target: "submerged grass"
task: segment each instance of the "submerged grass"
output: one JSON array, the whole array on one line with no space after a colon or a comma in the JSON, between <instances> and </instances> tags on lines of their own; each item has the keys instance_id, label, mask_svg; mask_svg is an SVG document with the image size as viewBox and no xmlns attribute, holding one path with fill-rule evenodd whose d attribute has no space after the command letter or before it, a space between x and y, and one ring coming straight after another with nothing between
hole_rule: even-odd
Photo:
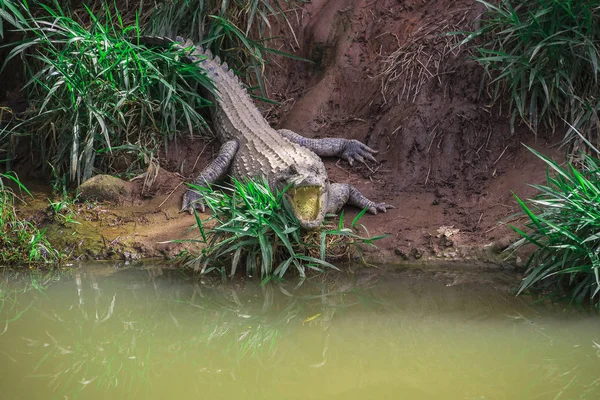
<instances>
[{"instance_id":1,"label":"submerged grass","mask_svg":"<svg viewBox=\"0 0 600 400\"><path fill-rule=\"evenodd\" d=\"M477 0L486 7L486 13L482 16L479 30L469 33L463 44L478 39L476 60L483 65L487 74L494 102L507 95L510 99L511 124L513 128L517 115L536 133L540 124L554 128L565 120L571 125L564 138L565 142L578 138L573 129L579 129L590 143L600 144L600 121L597 114L600 109L600 87L598 80L600 73L600 2L575 0L505 0L495 3Z\"/></svg>"},{"instance_id":2,"label":"submerged grass","mask_svg":"<svg viewBox=\"0 0 600 400\"><path fill-rule=\"evenodd\" d=\"M23 349L27 350L32 383L42 385L54 397L85 398L113 393L147 398L159 388L157 378L179 367L197 377L198 373L216 373L223 363L231 365L235 373L245 362L264 361L272 368L285 367L286 363L278 354L281 345L289 352L288 339L299 329L325 332L339 313L360 306L358 296L374 296L368 291L350 290L348 281L312 282L299 288L293 282L261 285L231 285L208 278L194 284L179 273L168 269L118 268L118 275L106 276L107 268L101 266L96 274L92 268L44 273L33 271L30 282L29 272L17 271L8 276L0 275L0 333L4 344L15 343L16 347L8 345L3 349L7 356L20 361ZM44 321L44 329L33 331L26 328L40 319ZM328 340L315 342L316 350L326 351L328 344ZM60 279L62 283L60 288L48 288ZM124 279L136 284L130 285L119 284ZM219 365L211 367L211 360L217 360ZM48 310L55 312L47 318Z\"/></svg>"},{"instance_id":3,"label":"submerged grass","mask_svg":"<svg viewBox=\"0 0 600 400\"><path fill-rule=\"evenodd\" d=\"M344 237L343 241L334 241L334 254L340 255L339 248L361 244L373 245L373 242L383 237L363 237L355 233L354 229L365 210L352 221L352 228L344 228L343 214L336 229L323 227L317 234L303 232L297 220L284 198L285 191L273 193L266 182L249 180L244 183L233 179L233 187L223 187L224 191L211 188L193 187L203 194L203 198L212 215L207 221L203 221L195 214L200 237L191 241L205 244L205 248L196 256L184 252L185 265L204 274L217 269L224 275L234 276L237 270L245 267L246 275L258 277L265 281L275 278L282 278L291 268L304 278L307 269L322 271L326 268L337 269L334 265L327 261L328 249L331 244L329 237ZM214 226L205 229L205 223L214 220Z\"/></svg>"},{"instance_id":4,"label":"submerged grass","mask_svg":"<svg viewBox=\"0 0 600 400\"><path fill-rule=\"evenodd\" d=\"M583 153L579 163L575 165L570 163L564 168L552 160L530 148L538 158L547 164L547 185L531 185L541 192L537 197L529 201L529 205L515 195L516 200L529 220L526 231L513 227L523 238L512 246L513 249L528 244L535 246L535 250L529 258L525 277L521 284L519 293L529 289L542 289L553 298L566 298L571 302L578 304L589 302L600 308L600 160Z\"/></svg>"}]
</instances>

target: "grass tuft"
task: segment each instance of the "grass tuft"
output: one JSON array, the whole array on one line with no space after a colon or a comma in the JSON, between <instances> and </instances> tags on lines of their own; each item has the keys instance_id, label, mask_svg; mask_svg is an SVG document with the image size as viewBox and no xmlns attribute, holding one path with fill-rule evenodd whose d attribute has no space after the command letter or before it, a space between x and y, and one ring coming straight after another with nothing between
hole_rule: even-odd
<instances>
[{"instance_id":1,"label":"grass tuft","mask_svg":"<svg viewBox=\"0 0 600 400\"><path fill-rule=\"evenodd\" d=\"M545 156L530 148L532 152L546 164L548 169L546 185L531 185L541 193L535 198L530 200L528 205L515 194L516 199L529 221L526 225L526 232L513 226L513 229L523 237L510 248L514 249L530 243L535 248L526 265L526 273L518 293L531 289L541 289L546 292L553 298L566 298L571 302L578 304L589 302L600 308L600 160L585 154L581 154L581 161L575 165L570 163L563 167Z\"/></svg>"},{"instance_id":2,"label":"grass tuft","mask_svg":"<svg viewBox=\"0 0 600 400\"><path fill-rule=\"evenodd\" d=\"M39 230L29 221L25 220L18 215L14 204L17 196L8 184L11 183L19 188L22 193L31 196L31 194L14 173L0 173L0 267L28 264L56 263L62 260L64 256L50 245L45 236L45 230Z\"/></svg>"},{"instance_id":3,"label":"grass tuft","mask_svg":"<svg viewBox=\"0 0 600 400\"><path fill-rule=\"evenodd\" d=\"M596 1L564 0L502 0L498 4L479 0L486 8L486 13L482 16L480 28L474 32L469 32L463 44L476 39L480 41L476 51L476 60L483 65L487 74L494 102L509 96L512 129L518 115L536 134L541 124L553 129L565 120L570 124L564 139L565 143L578 138L574 130L579 130L590 143L600 144L600 121L597 114L600 109L600 88L598 81L600 70L600 4Z\"/></svg>"},{"instance_id":4,"label":"grass tuft","mask_svg":"<svg viewBox=\"0 0 600 400\"><path fill-rule=\"evenodd\" d=\"M199 66L187 62L182 49L165 49L161 46L148 48L130 39L142 35L183 36L211 50L223 60L240 76L260 90L259 98L267 99L263 75L268 53L294 57L266 46L274 19L289 25L284 10L297 0L208 1L190 0L165 1L152 8L142 1L129 3L95 2L89 8L84 4L73 9L59 6L67 3L56 1L50 4L6 1L0 1L0 20L23 34L24 41L10 44L12 49L6 61L15 58L23 59L29 80L25 86L29 103L27 113L0 136L0 149L10 161L29 152L22 150L25 144L30 146L34 166L62 181L64 185L81 183L99 172L110 172L116 156L124 157L138 176L140 168L147 168L148 178L159 168L157 150L168 145L169 140L186 133L192 135L208 127L201 114L202 107L210 104L199 93L198 88L212 90L212 84ZM4 32L0 24L0 36Z\"/></svg>"},{"instance_id":5,"label":"grass tuft","mask_svg":"<svg viewBox=\"0 0 600 400\"><path fill-rule=\"evenodd\" d=\"M232 0L228 1L212 0L172 0L163 2L145 20L143 27L145 34L171 37L182 36L209 49L223 60L240 75L244 76L244 82L255 82L261 97L267 97L263 74L269 53L307 61L303 59L266 46L265 43L273 38L271 34L272 22L283 22L294 34L284 11L299 1L295 0Z\"/></svg>"},{"instance_id":6,"label":"grass tuft","mask_svg":"<svg viewBox=\"0 0 600 400\"><path fill-rule=\"evenodd\" d=\"M274 278L282 278L290 269L295 271L302 277L306 276L306 269L321 271L327 268L339 269L326 260L332 258L338 258L348 254L348 247L363 244L370 245L384 236L372 237L362 237L354 232L362 213L353 220L351 228L344 228L343 215L337 228L327 228L307 233L302 231L297 220L284 198L285 191L273 193L266 182L249 180L245 182L234 180L232 187L223 187L221 191L211 188L193 187L203 194L203 198L212 215L207 221L202 221L196 213L196 219L200 237L190 241L205 244L205 248L196 256L184 252L185 266L205 274L214 270L220 271L224 275L234 276L238 270L245 269L247 276L260 277L264 282ZM213 220L215 224L209 228L205 226Z\"/></svg>"},{"instance_id":7,"label":"grass tuft","mask_svg":"<svg viewBox=\"0 0 600 400\"><path fill-rule=\"evenodd\" d=\"M84 26L65 14L62 9L39 5L44 9L33 16L25 4L22 32L28 37L12 49L8 58L20 57L24 59L29 79L26 86L30 103L25 118L11 129L2 145L11 156L15 154L14 144L29 138L40 168L52 167L56 176L67 176L69 182L81 183L93 175L96 169L106 170L116 152L140 149L138 158L151 166L156 162L147 158L160 145L167 145L167 140L184 133L193 135L196 129L207 125L197 109L209 103L197 93L200 86L211 89L211 82L197 65L186 63L183 50L171 49L166 50L148 49L129 40L140 32L139 26L124 26L119 14L107 12L101 20L87 8L90 25Z\"/></svg>"}]
</instances>

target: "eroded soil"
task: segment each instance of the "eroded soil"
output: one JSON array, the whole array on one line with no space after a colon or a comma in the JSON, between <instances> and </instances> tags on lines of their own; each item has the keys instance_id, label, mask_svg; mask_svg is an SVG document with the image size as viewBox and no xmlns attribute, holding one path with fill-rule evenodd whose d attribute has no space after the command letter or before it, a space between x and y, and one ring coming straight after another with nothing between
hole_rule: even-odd
<instances>
[{"instance_id":1,"label":"eroded soil","mask_svg":"<svg viewBox=\"0 0 600 400\"><path fill-rule=\"evenodd\" d=\"M385 214L363 217L362 222L372 234L388 233L389 237L377 243L379 250L368 252L368 259L393 262L420 258L475 258L500 261L505 256L498 253L517 237L506 225L506 218L517 211L512 192L526 198L535 193L527 184L543 181L545 168L521 143L527 144L560 160L560 151L552 149L542 136L534 137L524 126L511 133L508 117L495 108L490 108L485 93L480 93L482 70L470 59L467 49L458 48L458 37L442 33L469 29L481 10L474 1L315 0L303 7L287 12L296 33L295 39L286 27L274 28L274 35L281 34L279 48L314 61L310 63L278 58L267 70L268 89L272 98L281 101L279 106L261 104L265 115L275 127L291 129L307 137L342 137L359 140L380 151L377 165L350 167L345 161L325 160L331 181L352 183L369 198L396 206ZM194 232L184 233L194 222L194 216L178 213L185 181L193 179L212 157L218 144L186 139L172 144L160 160L160 167L151 186L141 178L131 182L120 206L101 205L88 210L85 204L77 206L81 225L68 223L54 224L50 232L90 258L173 256L189 244L167 243L168 240L194 236ZM347 210L353 216L357 210Z\"/></svg>"}]
</instances>

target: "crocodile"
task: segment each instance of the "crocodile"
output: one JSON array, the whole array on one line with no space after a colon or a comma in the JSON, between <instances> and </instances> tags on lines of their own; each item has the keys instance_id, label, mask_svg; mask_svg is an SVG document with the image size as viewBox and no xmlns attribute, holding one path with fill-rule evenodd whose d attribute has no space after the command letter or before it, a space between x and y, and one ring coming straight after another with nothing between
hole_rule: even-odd
<instances>
[{"instance_id":1,"label":"crocodile","mask_svg":"<svg viewBox=\"0 0 600 400\"><path fill-rule=\"evenodd\" d=\"M272 191L287 189L284 196L302 228L309 230L320 227L327 213L336 213L346 204L366 209L373 215L394 207L390 205L371 201L350 184L330 182L323 162L320 157L334 156L347 160L351 166L356 162L376 161L373 155L378 152L358 141L341 138L310 139L289 130L272 128L255 105L243 84L230 68L217 56L188 40L178 37L171 44L184 51L188 60L203 69L214 85L214 92L204 94L214 104L209 108L215 134L222 144L216 158L209 163L193 182L195 186L206 187L229 176L239 180L264 178ZM205 210L201 193L191 188L184 193L182 211Z\"/></svg>"}]
</instances>

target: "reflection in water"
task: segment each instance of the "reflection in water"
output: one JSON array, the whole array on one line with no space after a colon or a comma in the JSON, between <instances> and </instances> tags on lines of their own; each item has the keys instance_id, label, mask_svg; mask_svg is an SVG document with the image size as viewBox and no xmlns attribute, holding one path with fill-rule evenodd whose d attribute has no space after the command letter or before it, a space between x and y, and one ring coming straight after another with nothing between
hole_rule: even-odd
<instances>
[{"instance_id":1,"label":"reflection in water","mask_svg":"<svg viewBox=\"0 0 600 400\"><path fill-rule=\"evenodd\" d=\"M56 275L35 273L3 277L0 286L0 384L3 398L43 399L162 398L306 398L404 398L421 399L600 398L600 320L593 314L548 306L532 306L488 285L455 284L434 274L397 273L381 275L371 269L346 277L321 278L297 286L295 282L257 286L255 281L219 282L191 279L178 272L154 267L120 269L94 266Z\"/></svg>"}]
</instances>

